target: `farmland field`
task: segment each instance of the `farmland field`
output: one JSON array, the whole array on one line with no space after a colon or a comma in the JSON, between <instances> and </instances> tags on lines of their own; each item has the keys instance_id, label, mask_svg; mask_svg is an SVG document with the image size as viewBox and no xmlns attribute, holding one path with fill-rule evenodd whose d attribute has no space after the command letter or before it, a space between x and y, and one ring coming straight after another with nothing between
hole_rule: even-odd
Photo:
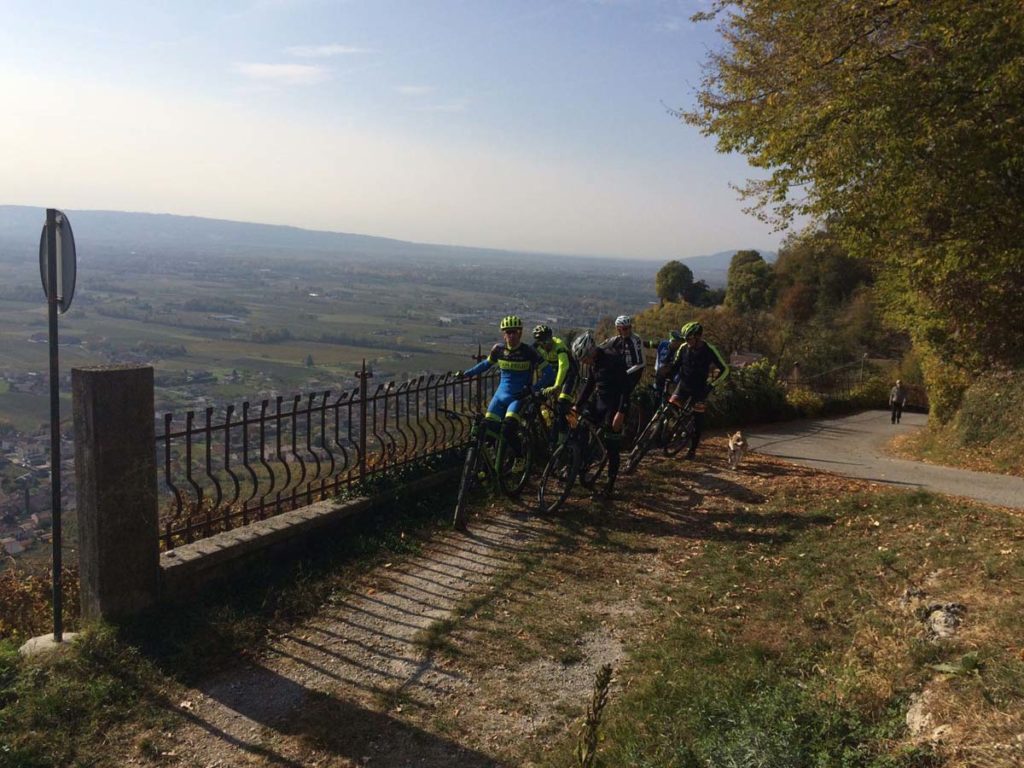
<instances>
[{"instance_id":1,"label":"farmland field","mask_svg":"<svg viewBox=\"0 0 1024 768\"><path fill-rule=\"evenodd\" d=\"M558 330L591 327L602 317L643 308L653 297L653 265L628 268L602 260L515 255L478 261L282 252L226 254L155 252L144 254L108 248L92 253L79 242L78 285L71 310L60 320L62 391L68 392L66 377L72 367L113 363L151 364L155 369L158 411L192 407L199 400L216 405L278 393L283 395L353 385L353 375L365 359L378 381L469 367L476 352L497 340L496 320L507 313L521 314L527 326L546 321ZM48 419L46 311L34 256L2 248L0 252L0 420L23 432L33 431ZM66 403L62 412L66 420L71 415Z\"/></svg>"}]
</instances>

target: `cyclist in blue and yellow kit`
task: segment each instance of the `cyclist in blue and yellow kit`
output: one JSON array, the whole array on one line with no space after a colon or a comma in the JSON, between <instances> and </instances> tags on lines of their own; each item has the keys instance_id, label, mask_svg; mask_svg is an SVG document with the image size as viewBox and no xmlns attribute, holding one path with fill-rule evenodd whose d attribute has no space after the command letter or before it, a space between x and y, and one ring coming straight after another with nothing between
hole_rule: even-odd
<instances>
[{"instance_id":1,"label":"cyclist in blue and yellow kit","mask_svg":"<svg viewBox=\"0 0 1024 768\"><path fill-rule=\"evenodd\" d=\"M540 324L533 329L534 345L546 363L542 368L534 389L546 397L558 394L555 410L556 417L550 440L555 442L559 433L567 431L565 416L573 402L573 393L579 373L577 364L561 338L554 337L552 329L548 325Z\"/></svg>"},{"instance_id":2,"label":"cyclist in blue and yellow kit","mask_svg":"<svg viewBox=\"0 0 1024 768\"><path fill-rule=\"evenodd\" d=\"M542 357L532 346L521 343L523 325L521 319L513 314L501 319L500 326L505 342L494 345L488 356L462 374L465 378L475 376L496 365L500 370L499 385L487 408L486 420L494 425L501 424L509 445L515 449L519 446L515 427L520 421L517 411L520 407L523 390L528 389L532 382L535 370L543 361Z\"/></svg>"}]
</instances>

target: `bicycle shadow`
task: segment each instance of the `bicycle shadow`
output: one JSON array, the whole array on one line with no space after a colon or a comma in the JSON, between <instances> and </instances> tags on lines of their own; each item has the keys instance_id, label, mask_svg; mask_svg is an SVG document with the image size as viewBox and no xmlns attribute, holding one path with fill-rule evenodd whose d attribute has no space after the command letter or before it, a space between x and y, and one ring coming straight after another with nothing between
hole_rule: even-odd
<instances>
[{"instance_id":1,"label":"bicycle shadow","mask_svg":"<svg viewBox=\"0 0 1024 768\"><path fill-rule=\"evenodd\" d=\"M645 464L639 473L622 478L619 483L619 501L606 505L590 504L584 499L572 499L558 520L559 526L572 536L580 536L620 552L650 552L657 546L636 546L613 534L651 538L675 538L746 543L780 543L791 540L799 530L832 524L835 519L827 515L811 515L757 509L768 501L769 497L745 483L791 476L803 478L814 477L814 472L806 468L786 465L750 466L742 474L730 469L724 461L683 462L677 459L658 458Z\"/></svg>"}]
</instances>

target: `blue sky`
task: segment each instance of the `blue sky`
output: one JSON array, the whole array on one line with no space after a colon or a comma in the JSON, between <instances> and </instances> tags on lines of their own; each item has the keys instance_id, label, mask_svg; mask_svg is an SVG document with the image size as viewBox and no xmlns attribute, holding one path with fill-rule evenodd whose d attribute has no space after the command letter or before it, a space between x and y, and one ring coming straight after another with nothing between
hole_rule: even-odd
<instances>
[{"instance_id":1,"label":"blue sky","mask_svg":"<svg viewBox=\"0 0 1024 768\"><path fill-rule=\"evenodd\" d=\"M776 248L780 236L744 212L731 185L752 175L742 158L718 155L712 142L668 114L667 108L691 105L706 51L717 44L713 26L689 22L701 0L563 0L556 2L465 0L263 0L227 2L32 2L0 0L0 203L174 213L282 224L434 242L551 252L669 259L740 247Z\"/></svg>"}]
</instances>

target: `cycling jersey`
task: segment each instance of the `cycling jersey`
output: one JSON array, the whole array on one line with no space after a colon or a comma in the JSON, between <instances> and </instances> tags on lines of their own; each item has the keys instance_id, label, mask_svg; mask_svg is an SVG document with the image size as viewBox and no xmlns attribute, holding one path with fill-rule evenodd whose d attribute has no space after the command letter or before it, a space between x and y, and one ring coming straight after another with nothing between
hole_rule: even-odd
<instances>
[{"instance_id":1,"label":"cycling jersey","mask_svg":"<svg viewBox=\"0 0 1024 768\"><path fill-rule=\"evenodd\" d=\"M611 350L624 357L628 368L638 365L645 366L645 359L643 351L644 343L640 337L634 333L627 338L620 336L611 337L601 344L600 346L605 349Z\"/></svg>"},{"instance_id":2,"label":"cycling jersey","mask_svg":"<svg viewBox=\"0 0 1024 768\"><path fill-rule=\"evenodd\" d=\"M688 394L693 396L695 400L703 400L707 395L711 387L721 382L728 376L730 369L720 352L710 342L705 341L698 347L694 348L684 343L677 352L669 374L673 379L678 378L677 394ZM720 372L711 385L707 380L712 366L719 368Z\"/></svg>"},{"instance_id":3,"label":"cycling jersey","mask_svg":"<svg viewBox=\"0 0 1024 768\"><path fill-rule=\"evenodd\" d=\"M518 399L524 389L528 388L532 380L535 369L543 360L537 351L531 346L521 343L513 349L503 343L499 343L494 346L488 356L464 373L467 377L476 375L495 365L500 369L499 385L487 409L486 418L493 421L500 421L507 415L513 418L518 418L516 414L521 400Z\"/></svg>"},{"instance_id":4,"label":"cycling jersey","mask_svg":"<svg viewBox=\"0 0 1024 768\"><path fill-rule=\"evenodd\" d=\"M655 371L656 375L664 366L671 366L678 349L674 350L671 348L672 340L661 340L656 347L656 354Z\"/></svg>"},{"instance_id":5,"label":"cycling jersey","mask_svg":"<svg viewBox=\"0 0 1024 768\"><path fill-rule=\"evenodd\" d=\"M642 340L637 334L633 333L628 337L616 336L608 339L600 346L624 357L627 369L640 365L640 369L628 375L630 392L642 378L645 359L643 350L644 344Z\"/></svg>"},{"instance_id":6,"label":"cycling jersey","mask_svg":"<svg viewBox=\"0 0 1024 768\"><path fill-rule=\"evenodd\" d=\"M550 387L560 388L559 400L571 401L573 391L578 374L578 366L563 341L557 337L553 337L551 350L547 351L537 344L534 345L545 363L535 386L538 390Z\"/></svg>"},{"instance_id":7,"label":"cycling jersey","mask_svg":"<svg viewBox=\"0 0 1024 768\"><path fill-rule=\"evenodd\" d=\"M593 361L589 367L589 375L576 402L577 409L582 408L596 388L597 400L601 405L601 411L610 411L612 415L617 412L625 412L628 405L629 386L626 363L622 356L611 351L598 347Z\"/></svg>"}]
</instances>

